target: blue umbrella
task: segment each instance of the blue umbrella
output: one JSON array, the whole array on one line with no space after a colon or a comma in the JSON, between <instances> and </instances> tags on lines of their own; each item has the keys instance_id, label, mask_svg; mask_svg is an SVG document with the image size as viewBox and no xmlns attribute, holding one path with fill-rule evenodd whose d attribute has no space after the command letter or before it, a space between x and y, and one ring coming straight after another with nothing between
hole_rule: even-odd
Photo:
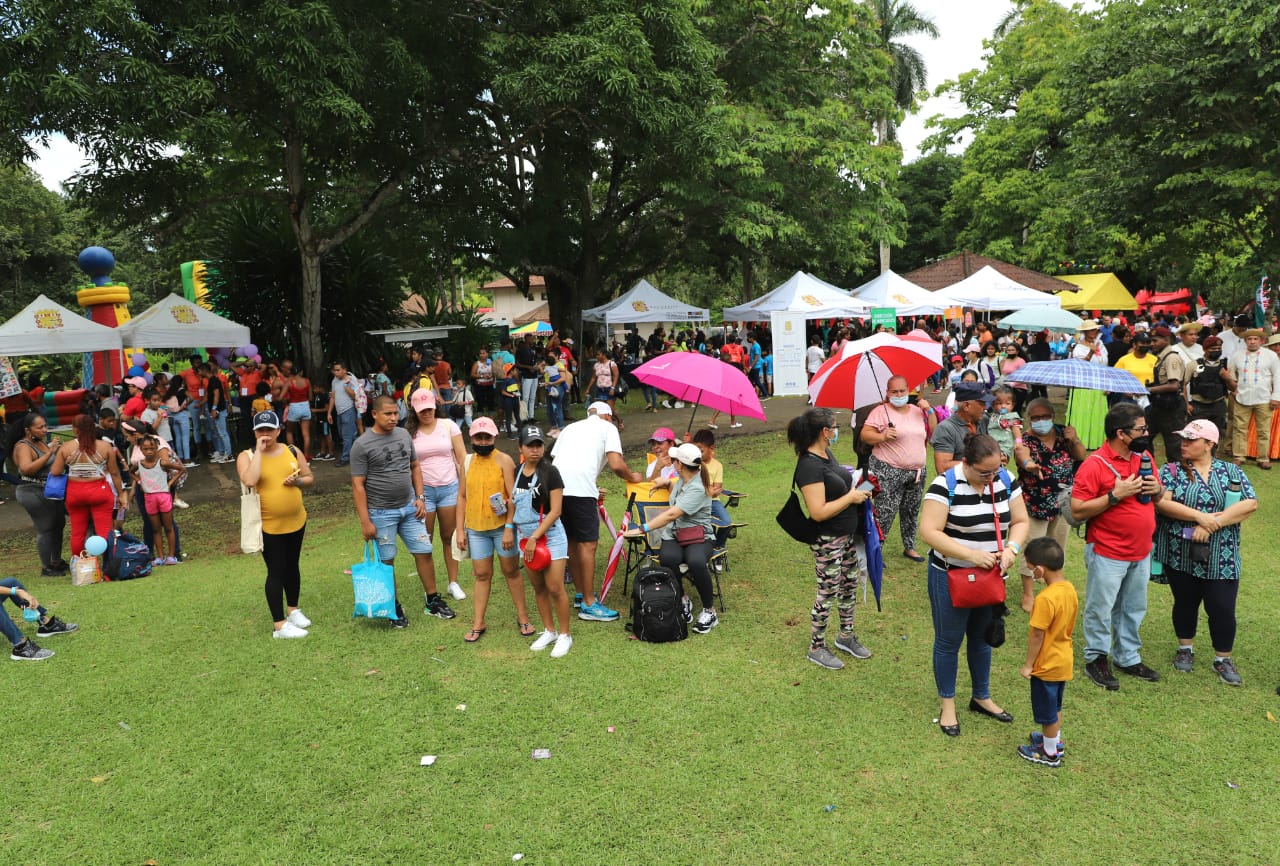
<instances>
[{"instance_id":1,"label":"blue umbrella","mask_svg":"<svg viewBox=\"0 0 1280 866\"><path fill-rule=\"evenodd\" d=\"M880 530L876 521L872 504L869 498L861 507L863 512L866 559L866 568L869 582L872 586L877 604L877 611L881 610L881 592L884 564Z\"/></svg>"},{"instance_id":2,"label":"blue umbrella","mask_svg":"<svg viewBox=\"0 0 1280 866\"><path fill-rule=\"evenodd\" d=\"M1076 332L1083 321L1079 317L1061 308L1039 307L1021 310L999 320L997 325L1008 330L1047 330L1063 332Z\"/></svg>"},{"instance_id":3,"label":"blue umbrella","mask_svg":"<svg viewBox=\"0 0 1280 866\"><path fill-rule=\"evenodd\" d=\"M1043 362L1030 362L1007 377L1006 381L1040 385L1087 389L1112 393L1133 394L1148 394L1147 388L1128 371L1076 359L1066 359Z\"/></svg>"}]
</instances>

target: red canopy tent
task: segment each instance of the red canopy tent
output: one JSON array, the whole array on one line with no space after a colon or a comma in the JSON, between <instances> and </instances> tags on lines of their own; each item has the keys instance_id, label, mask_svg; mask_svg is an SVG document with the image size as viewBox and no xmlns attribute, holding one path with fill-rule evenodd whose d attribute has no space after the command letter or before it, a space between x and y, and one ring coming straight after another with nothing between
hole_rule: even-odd
<instances>
[{"instance_id":1,"label":"red canopy tent","mask_svg":"<svg viewBox=\"0 0 1280 866\"><path fill-rule=\"evenodd\" d=\"M1143 289L1136 293L1135 298L1141 312L1174 315L1190 315L1195 313L1197 308L1203 308L1207 305L1202 297L1196 296L1187 288L1164 292L1153 292L1147 289Z\"/></svg>"}]
</instances>

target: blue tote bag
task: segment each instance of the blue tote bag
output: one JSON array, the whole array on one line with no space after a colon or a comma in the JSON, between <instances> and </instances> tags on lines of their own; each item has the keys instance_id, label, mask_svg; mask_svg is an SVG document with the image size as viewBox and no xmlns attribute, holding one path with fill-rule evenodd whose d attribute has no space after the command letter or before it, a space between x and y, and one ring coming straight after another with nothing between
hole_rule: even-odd
<instances>
[{"instance_id":1,"label":"blue tote bag","mask_svg":"<svg viewBox=\"0 0 1280 866\"><path fill-rule=\"evenodd\" d=\"M351 567L355 600L353 617L395 619L395 588L393 567L383 563L378 559L376 543L368 540L365 545L363 561L355 564Z\"/></svg>"}]
</instances>

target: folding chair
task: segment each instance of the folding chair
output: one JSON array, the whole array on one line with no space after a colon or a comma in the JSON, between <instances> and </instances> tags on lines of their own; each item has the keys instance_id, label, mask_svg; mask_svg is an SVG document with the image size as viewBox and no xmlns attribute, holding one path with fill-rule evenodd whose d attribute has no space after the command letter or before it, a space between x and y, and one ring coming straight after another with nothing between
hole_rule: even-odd
<instances>
[{"instance_id":1,"label":"folding chair","mask_svg":"<svg viewBox=\"0 0 1280 866\"><path fill-rule=\"evenodd\" d=\"M628 602L628 610L630 605L629 582L647 562L658 564L658 548L650 546L648 534L627 538L626 543L623 593ZM631 527L636 528L667 509L670 505L669 500L643 500L636 498L636 491L631 491L628 499L627 510L631 515ZM629 487L639 487L648 485L629 485Z\"/></svg>"}]
</instances>

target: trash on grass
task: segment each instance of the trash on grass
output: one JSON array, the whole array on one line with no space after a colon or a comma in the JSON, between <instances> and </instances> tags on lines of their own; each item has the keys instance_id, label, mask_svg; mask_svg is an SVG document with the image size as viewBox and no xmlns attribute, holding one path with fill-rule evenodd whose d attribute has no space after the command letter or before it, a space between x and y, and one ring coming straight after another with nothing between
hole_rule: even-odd
<instances>
[{"instance_id":1,"label":"trash on grass","mask_svg":"<svg viewBox=\"0 0 1280 866\"><path fill-rule=\"evenodd\" d=\"M551 752L549 749L541 748L533 750L531 756L533 760L549 759L551 756Z\"/></svg>"},{"instance_id":2,"label":"trash on grass","mask_svg":"<svg viewBox=\"0 0 1280 866\"><path fill-rule=\"evenodd\" d=\"M823 811L828 813L836 810L837 807L836 804L829 804L823 807Z\"/></svg>"},{"instance_id":3,"label":"trash on grass","mask_svg":"<svg viewBox=\"0 0 1280 866\"><path fill-rule=\"evenodd\" d=\"M607 731L610 733L614 733L615 731L615 727L611 725L607 727Z\"/></svg>"},{"instance_id":4,"label":"trash on grass","mask_svg":"<svg viewBox=\"0 0 1280 866\"><path fill-rule=\"evenodd\" d=\"M370 669L363 674L367 677L377 675L379 670L375 669Z\"/></svg>"},{"instance_id":5,"label":"trash on grass","mask_svg":"<svg viewBox=\"0 0 1280 866\"><path fill-rule=\"evenodd\" d=\"M432 656L431 659L442 664L444 664L443 660L437 657Z\"/></svg>"},{"instance_id":6,"label":"trash on grass","mask_svg":"<svg viewBox=\"0 0 1280 866\"><path fill-rule=\"evenodd\" d=\"M514 861L519 861L523 859L524 855L521 853L513 854L512 859Z\"/></svg>"},{"instance_id":7,"label":"trash on grass","mask_svg":"<svg viewBox=\"0 0 1280 866\"><path fill-rule=\"evenodd\" d=\"M130 725L123 721L119 721L119 727L127 732L132 730Z\"/></svg>"},{"instance_id":8,"label":"trash on grass","mask_svg":"<svg viewBox=\"0 0 1280 866\"><path fill-rule=\"evenodd\" d=\"M1277 718L1271 711L1267 711L1266 716L1268 721L1273 723L1277 723Z\"/></svg>"},{"instance_id":9,"label":"trash on grass","mask_svg":"<svg viewBox=\"0 0 1280 866\"><path fill-rule=\"evenodd\" d=\"M437 755L425 755L421 757L420 766L430 766L434 764L437 759Z\"/></svg>"},{"instance_id":10,"label":"trash on grass","mask_svg":"<svg viewBox=\"0 0 1280 866\"><path fill-rule=\"evenodd\" d=\"M461 712L465 712L468 706L464 703L459 703L461 704L456 705L455 709Z\"/></svg>"},{"instance_id":11,"label":"trash on grass","mask_svg":"<svg viewBox=\"0 0 1280 866\"><path fill-rule=\"evenodd\" d=\"M1226 781L1226 786L1231 789L1237 789L1240 787L1239 784L1230 781Z\"/></svg>"}]
</instances>

